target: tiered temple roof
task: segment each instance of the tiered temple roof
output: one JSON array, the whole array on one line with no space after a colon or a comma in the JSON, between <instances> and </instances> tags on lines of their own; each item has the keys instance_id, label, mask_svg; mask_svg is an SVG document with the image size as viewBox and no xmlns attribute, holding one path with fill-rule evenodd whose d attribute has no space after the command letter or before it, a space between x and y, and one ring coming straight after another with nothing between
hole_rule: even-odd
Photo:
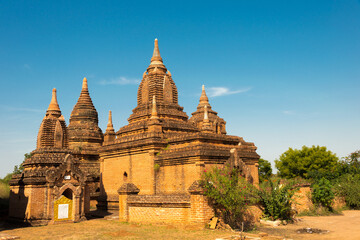
<instances>
[{"instance_id":1,"label":"tiered temple roof","mask_svg":"<svg viewBox=\"0 0 360 240\"><path fill-rule=\"evenodd\" d=\"M12 185L18 185L20 180L22 184L44 184L46 181L47 172L54 169L62 163L63 163L65 156L71 152L68 148L68 137L66 125L64 118L61 113L57 100L55 87L52 92L52 98L43 120L39 129L37 141L37 148L31 152L31 157L26 159L23 165L25 170L20 174L14 175L10 183Z\"/></svg>"},{"instance_id":2,"label":"tiered temple roof","mask_svg":"<svg viewBox=\"0 0 360 240\"><path fill-rule=\"evenodd\" d=\"M196 111L192 113L192 117L188 120L191 122L196 125L199 129L203 129L204 121L205 117L205 112L207 112L208 117L207 115L208 120L205 120L206 122L206 129L207 129L212 132L220 134L226 134L226 128L225 130L226 123L223 119L219 117L217 112L213 110L209 102L209 100L206 94L205 88L204 84L202 87L202 91L198 106Z\"/></svg>"},{"instance_id":3,"label":"tiered temple roof","mask_svg":"<svg viewBox=\"0 0 360 240\"><path fill-rule=\"evenodd\" d=\"M68 145L68 139L66 125L64 118L61 113L57 100L55 87L52 91L52 98L48 108L45 116L40 126L37 139L37 149L43 148L47 148L51 147L56 148L66 148Z\"/></svg>"},{"instance_id":4,"label":"tiered temple roof","mask_svg":"<svg viewBox=\"0 0 360 240\"><path fill-rule=\"evenodd\" d=\"M149 66L143 75L143 78L138 89L137 106L129 118L129 124L121 128L117 133L117 138L135 134L148 132L148 120L151 118L153 106L153 98L155 97L157 116L162 127L162 131L166 134L176 132L197 132L198 130L193 124L189 123L187 114L183 111L183 107L178 105L178 94L176 86L172 78L172 76L163 63L160 53L157 39L155 39L153 55Z\"/></svg>"},{"instance_id":5,"label":"tiered temple roof","mask_svg":"<svg viewBox=\"0 0 360 240\"><path fill-rule=\"evenodd\" d=\"M98 114L93 104L89 94L87 80L85 77L83 81L81 93L79 99L74 107L70 116L70 120L68 128L69 138L69 145L71 149L84 151L89 150L95 150L102 145L103 139L103 135L101 130L98 126Z\"/></svg>"}]
</instances>

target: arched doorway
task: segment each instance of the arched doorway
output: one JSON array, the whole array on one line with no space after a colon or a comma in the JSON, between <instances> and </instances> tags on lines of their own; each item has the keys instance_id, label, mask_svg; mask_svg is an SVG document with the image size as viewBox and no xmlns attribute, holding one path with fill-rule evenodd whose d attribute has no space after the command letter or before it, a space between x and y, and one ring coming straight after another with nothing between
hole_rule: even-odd
<instances>
[{"instance_id":1,"label":"arched doorway","mask_svg":"<svg viewBox=\"0 0 360 240\"><path fill-rule=\"evenodd\" d=\"M73 191L69 188L67 188L55 202L54 200L54 220L57 221L74 220L73 207L73 200L74 196Z\"/></svg>"}]
</instances>

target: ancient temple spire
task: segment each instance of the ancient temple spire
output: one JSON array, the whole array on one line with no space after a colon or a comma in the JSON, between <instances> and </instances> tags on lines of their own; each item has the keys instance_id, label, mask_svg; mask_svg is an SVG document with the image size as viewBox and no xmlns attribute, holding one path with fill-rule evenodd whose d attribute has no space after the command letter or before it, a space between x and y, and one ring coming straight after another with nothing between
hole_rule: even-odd
<instances>
[{"instance_id":1,"label":"ancient temple spire","mask_svg":"<svg viewBox=\"0 0 360 240\"><path fill-rule=\"evenodd\" d=\"M153 55L151 59L151 62L155 61L158 60L156 61L161 61L162 63L162 60L159 49L158 43L158 39L156 38L154 42L154 48Z\"/></svg>"},{"instance_id":2,"label":"ancient temple spire","mask_svg":"<svg viewBox=\"0 0 360 240\"><path fill-rule=\"evenodd\" d=\"M89 93L88 87L88 83L85 77L82 82L82 87L81 91L80 96L71 113L70 118L68 129L69 137L69 144L70 148L75 149L80 149L84 150L88 149L92 150L102 145L103 139L103 134L101 130L98 126L98 114L94 106Z\"/></svg>"},{"instance_id":3,"label":"ancient temple spire","mask_svg":"<svg viewBox=\"0 0 360 240\"><path fill-rule=\"evenodd\" d=\"M49 147L56 148L66 148L68 145L68 140L67 135L66 124L64 118L61 114L61 112L57 101L56 90L55 87L52 91L52 98L48 108L46 112L46 115L43 120L40 126L37 139L37 148L45 148Z\"/></svg>"},{"instance_id":4,"label":"ancient temple spire","mask_svg":"<svg viewBox=\"0 0 360 240\"><path fill-rule=\"evenodd\" d=\"M150 120L151 119L159 119L157 111L156 100L155 94L153 97L152 106L152 112Z\"/></svg>"},{"instance_id":5,"label":"ancient temple spire","mask_svg":"<svg viewBox=\"0 0 360 240\"><path fill-rule=\"evenodd\" d=\"M59 117L61 116L61 112L57 101L56 89L55 87L52 91L52 98L46 113L46 116L51 115L56 116L54 117Z\"/></svg>"},{"instance_id":6,"label":"ancient temple spire","mask_svg":"<svg viewBox=\"0 0 360 240\"><path fill-rule=\"evenodd\" d=\"M167 70L164 64L163 63L162 57L161 57L158 44L158 40L156 38L154 44L154 49L152 59L151 57L151 62L147 70L148 70L149 73L153 72L151 70L155 69L154 73L165 73Z\"/></svg>"},{"instance_id":7,"label":"ancient temple spire","mask_svg":"<svg viewBox=\"0 0 360 240\"><path fill-rule=\"evenodd\" d=\"M202 91L199 102L198 108L204 108L204 106L208 106L206 107L211 109L211 107L209 103L209 100L206 94L205 87L206 86L202 85Z\"/></svg>"},{"instance_id":8,"label":"ancient temple spire","mask_svg":"<svg viewBox=\"0 0 360 240\"><path fill-rule=\"evenodd\" d=\"M106 130L106 133L111 132L115 132L114 129L112 121L112 113L110 109L109 113L108 122Z\"/></svg>"},{"instance_id":9,"label":"ancient temple spire","mask_svg":"<svg viewBox=\"0 0 360 240\"><path fill-rule=\"evenodd\" d=\"M82 90L85 90L86 89L87 91L88 87L87 81L86 77L84 77L82 85Z\"/></svg>"}]
</instances>

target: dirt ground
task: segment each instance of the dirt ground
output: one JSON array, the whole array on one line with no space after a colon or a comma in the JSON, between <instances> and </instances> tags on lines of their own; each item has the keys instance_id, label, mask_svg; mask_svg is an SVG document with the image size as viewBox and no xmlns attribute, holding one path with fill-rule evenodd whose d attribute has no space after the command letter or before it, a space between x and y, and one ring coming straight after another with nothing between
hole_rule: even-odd
<instances>
[{"instance_id":1,"label":"dirt ground","mask_svg":"<svg viewBox=\"0 0 360 240\"><path fill-rule=\"evenodd\" d=\"M1 233L20 237L20 239L116 239L167 239L194 239L198 240L209 239L231 239L231 236L239 235L230 231L210 230L192 226L176 225L135 224L121 223L116 220L95 219L78 223L69 223L37 227L27 227L10 229L6 225L0 226ZM343 215L318 217L301 217L299 222L277 227L271 227L259 226L252 234L248 234L249 237L259 237L258 232L265 232L270 235L260 239L297 239L308 240L335 239L360 239L360 211L353 211L344 211ZM297 233L298 229L306 228L307 227L331 231L329 233L321 234L311 234L305 233L301 234Z\"/></svg>"},{"instance_id":2,"label":"dirt ground","mask_svg":"<svg viewBox=\"0 0 360 240\"><path fill-rule=\"evenodd\" d=\"M275 227L259 227L258 230L270 234L292 239L320 240L325 239L330 239L359 240L360 238L360 210L350 210L348 211L343 211L342 215L332 216L310 217L299 217L300 221L294 224L290 224L283 226ZM321 234L314 234L305 233L301 234L297 233L297 229L307 228L307 227L320 229L329 231L329 233Z\"/></svg>"}]
</instances>

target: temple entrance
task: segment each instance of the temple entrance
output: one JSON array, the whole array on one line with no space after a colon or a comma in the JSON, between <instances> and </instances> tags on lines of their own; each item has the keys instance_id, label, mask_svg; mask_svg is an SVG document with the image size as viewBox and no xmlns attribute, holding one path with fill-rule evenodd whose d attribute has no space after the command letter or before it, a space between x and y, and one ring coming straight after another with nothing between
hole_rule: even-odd
<instances>
[{"instance_id":1,"label":"temple entrance","mask_svg":"<svg viewBox=\"0 0 360 240\"><path fill-rule=\"evenodd\" d=\"M54 201L54 220L57 221L74 220L73 215L73 191L69 188L68 187L56 201Z\"/></svg>"}]
</instances>

